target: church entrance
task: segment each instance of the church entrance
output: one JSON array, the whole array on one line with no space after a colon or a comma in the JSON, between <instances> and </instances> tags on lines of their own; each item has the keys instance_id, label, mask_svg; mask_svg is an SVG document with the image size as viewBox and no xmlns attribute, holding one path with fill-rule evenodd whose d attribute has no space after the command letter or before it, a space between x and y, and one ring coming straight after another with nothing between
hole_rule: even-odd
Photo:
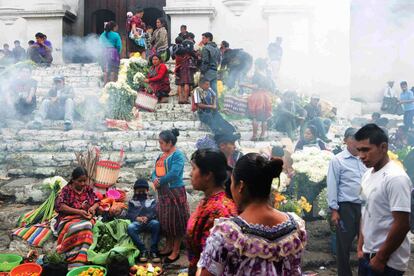
<instances>
[{"instance_id":1,"label":"church entrance","mask_svg":"<svg viewBox=\"0 0 414 276\"><path fill-rule=\"evenodd\" d=\"M126 30L126 14L129 10L133 12L137 7L144 8L144 17L143 19L146 24L155 28L156 19L163 16L169 24L170 20L163 10L166 4L166 0L119 0L115 1L99 0L85 0L84 25L85 35L94 34L99 35L103 32L104 22L113 20L116 21L119 27L118 31L121 36L123 44L123 50L122 57L126 57L126 41L127 37Z\"/></svg>"}]
</instances>

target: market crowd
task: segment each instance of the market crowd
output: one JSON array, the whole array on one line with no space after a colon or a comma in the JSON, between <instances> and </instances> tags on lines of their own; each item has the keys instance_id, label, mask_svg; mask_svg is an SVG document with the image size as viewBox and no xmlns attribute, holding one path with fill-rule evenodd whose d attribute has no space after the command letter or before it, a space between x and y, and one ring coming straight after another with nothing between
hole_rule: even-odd
<instances>
[{"instance_id":1,"label":"market crowd","mask_svg":"<svg viewBox=\"0 0 414 276\"><path fill-rule=\"evenodd\" d=\"M206 140L199 141L198 148L191 156L191 185L195 190L203 192L204 197L198 204L194 212L190 214L183 178L183 173L186 159L182 151L176 147L179 130L163 130L159 135L160 154L155 163L151 179L138 179L134 185L134 194L129 202L126 213L111 214L113 218L126 218L131 221L127 231L140 253L139 262L163 262L164 266L176 262L180 257L181 243L185 243L189 264L188 275L302 275L301 262L308 238L304 220L294 213L280 211L271 204L272 182L283 170L283 158L271 157L256 153L238 154L238 159L235 163L227 157L225 141L218 148ZM349 260L353 239L358 238L357 254L359 261L359 275L403 275L407 269L410 256L410 244L407 234L410 229L411 197L412 183L405 170L388 157L389 140L385 131L375 124L370 123L359 129L348 128L344 135L345 148L330 161L328 176L328 199L332 223L336 229L336 235L338 275L353 275ZM93 241L92 229L100 202L89 183L87 170L80 167L73 170L72 179L63 189L56 202L58 238L58 252L65 255L71 268L87 263L85 252ZM151 237L150 248L143 242L141 234L147 232ZM165 247L159 250L158 245L161 235L166 237ZM150 184L156 192L156 199L149 195ZM229 137L221 141L233 140Z\"/></svg>"},{"instance_id":2,"label":"market crowd","mask_svg":"<svg viewBox=\"0 0 414 276\"><path fill-rule=\"evenodd\" d=\"M155 28L144 24L142 8L128 14L127 27L128 34L127 53L132 57L137 53L150 61L151 66L145 80L161 103L165 101L171 91L166 63L171 58L175 60L175 76L180 104L191 104L199 119L210 128L214 138L202 138L197 143L197 149L190 157L192 187L205 195L191 214L183 178L186 156L176 145L180 132L176 129L159 132L160 154L154 163L154 168L150 179L137 179L133 187L134 193L124 211L108 214L101 207L102 200L89 184L90 173L80 166L74 170L70 181L59 193L55 205L57 216L55 224L58 235L57 252L64 255L71 269L88 263L88 251L94 240L93 229L98 215L108 220L119 218L131 220L126 230L139 252L138 261L146 262L150 260L168 265L176 262L180 257L182 242L185 246L189 262L188 275L302 275L301 262L308 238L304 220L294 213L280 211L271 204L273 194L272 184L287 167L283 149L273 149L271 156L255 153L244 154L236 149L236 142L241 138L235 127L222 116L218 107L219 81L231 88L238 87L251 92L247 102L247 113L252 122L252 141L266 140L269 127L284 132L290 139L297 139L295 152L310 148L330 151L328 133L337 111L332 106L325 109L319 95L313 94L304 105L295 91L279 92L276 85L283 55L280 36L268 46L268 56L254 61L248 53L240 49L231 49L228 41L222 41L219 49L212 33L204 32L200 43L196 43L194 35L183 25L174 45L169 46L167 24L163 18L157 19ZM410 256L410 243L406 234L410 231L411 195L412 183L406 171L388 158L388 149L409 146L414 114L414 97L406 82L401 82L401 95L397 98L390 81L384 96L383 111L400 112L404 115L404 124L393 137L389 137L386 127L387 123L379 114L373 114L372 122L359 129L348 128L343 135L344 147L330 162L327 177L328 201L331 222L336 231L336 252L338 275L352 275L349 259L353 240L358 239L359 275L403 275L407 269ZM65 131L72 128L74 104L73 89L65 84L64 76L55 76L53 86L34 117L33 126L40 129L45 118L65 119ZM122 46L117 24L112 21L106 24L99 41L105 49L102 64L105 82L116 81L119 69ZM29 115L36 110L36 81L32 80L30 67L23 67L19 78L11 86L18 98L13 104L22 116ZM28 53L33 62L50 65L52 48L45 35L39 33ZM15 60L25 55L21 49L4 55ZM151 241L149 248L143 241L141 233L150 233ZM280 102L274 111L272 101L274 96L280 97ZM161 235L166 238L165 248L158 248ZM248 80L247 74L254 64L254 76ZM156 193L156 199L149 194L152 188Z\"/></svg>"}]
</instances>

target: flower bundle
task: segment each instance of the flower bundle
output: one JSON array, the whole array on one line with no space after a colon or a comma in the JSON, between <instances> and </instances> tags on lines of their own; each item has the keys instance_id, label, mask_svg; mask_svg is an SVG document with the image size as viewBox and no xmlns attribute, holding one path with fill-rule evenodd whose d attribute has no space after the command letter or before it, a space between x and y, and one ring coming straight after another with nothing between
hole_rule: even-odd
<instances>
[{"instance_id":1,"label":"flower bundle","mask_svg":"<svg viewBox=\"0 0 414 276\"><path fill-rule=\"evenodd\" d=\"M282 172L279 178L275 178L272 183L272 190L281 193L285 192L290 183L290 179L286 173Z\"/></svg>"},{"instance_id":2,"label":"flower bundle","mask_svg":"<svg viewBox=\"0 0 414 276\"><path fill-rule=\"evenodd\" d=\"M107 118L121 120L129 121L133 119L133 115L132 110L135 104L137 93L125 82L110 82L105 85L103 96L100 98L105 101L106 105L106 112Z\"/></svg>"},{"instance_id":3,"label":"flower bundle","mask_svg":"<svg viewBox=\"0 0 414 276\"><path fill-rule=\"evenodd\" d=\"M148 74L149 68L148 63L146 60L139 57L131 57L125 65L126 69L126 82L132 89L136 91L145 89L149 86L144 82L144 80Z\"/></svg>"},{"instance_id":4,"label":"flower bundle","mask_svg":"<svg viewBox=\"0 0 414 276\"><path fill-rule=\"evenodd\" d=\"M316 199L316 204L319 210L318 215L322 217L326 217L328 214L329 208L327 199L328 197L327 192L327 188L325 187L326 188L322 189Z\"/></svg>"},{"instance_id":5,"label":"flower bundle","mask_svg":"<svg viewBox=\"0 0 414 276\"><path fill-rule=\"evenodd\" d=\"M328 151L323 151L312 147L305 148L301 151L298 151L292 154L293 164L293 168L296 173L305 174L310 182L317 183L322 182L325 178L327 174L329 166L329 161L333 158L334 154Z\"/></svg>"}]
</instances>

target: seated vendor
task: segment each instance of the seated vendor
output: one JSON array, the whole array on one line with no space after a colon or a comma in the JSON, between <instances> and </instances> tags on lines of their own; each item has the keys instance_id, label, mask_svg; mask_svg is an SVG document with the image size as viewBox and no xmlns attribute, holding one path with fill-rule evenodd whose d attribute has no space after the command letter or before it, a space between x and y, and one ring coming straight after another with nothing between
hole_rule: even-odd
<instances>
[{"instance_id":1,"label":"seated vendor","mask_svg":"<svg viewBox=\"0 0 414 276\"><path fill-rule=\"evenodd\" d=\"M310 103L305 106L306 113L307 115L305 121L306 124L310 124L314 126L316 128L318 137L319 138L326 142L330 141L329 140L326 136L329 130L331 124L331 120L327 118L323 118L323 116L321 106L319 102L320 102L320 98L319 96L315 94L311 96Z\"/></svg>"},{"instance_id":2,"label":"seated vendor","mask_svg":"<svg viewBox=\"0 0 414 276\"><path fill-rule=\"evenodd\" d=\"M16 111L17 115L23 116L32 114L32 113L36 108L36 99L37 81L32 78L32 70L30 66L26 66L20 69L17 79L11 82L10 87L10 92L12 93L11 98L14 99L14 107Z\"/></svg>"},{"instance_id":3,"label":"seated vendor","mask_svg":"<svg viewBox=\"0 0 414 276\"><path fill-rule=\"evenodd\" d=\"M167 67L162 61L159 55L156 54L151 57L152 65L149 70L148 75L144 82L149 84L150 90L157 96L160 103L164 103L168 102L169 92L171 91L169 77L169 72Z\"/></svg>"},{"instance_id":4,"label":"seated vendor","mask_svg":"<svg viewBox=\"0 0 414 276\"><path fill-rule=\"evenodd\" d=\"M63 76L56 76L53 80L53 86L48 93L47 97L42 101L40 108L35 117L35 120L32 126L36 128L41 128L44 119L59 120L65 119L64 126L64 130L67 131L72 129L73 118L74 110L74 95L73 88L65 84L65 80Z\"/></svg>"},{"instance_id":5,"label":"seated vendor","mask_svg":"<svg viewBox=\"0 0 414 276\"><path fill-rule=\"evenodd\" d=\"M99 201L94 192L92 187L88 186L88 174L85 168L77 167L72 173L72 177L68 184L62 189L55 203L55 209L58 214L56 228L58 233L57 248L57 253L65 256L69 270L83 265L88 262L87 253L86 253L93 242L93 234L92 230L94 223L94 215L99 205Z\"/></svg>"},{"instance_id":6,"label":"seated vendor","mask_svg":"<svg viewBox=\"0 0 414 276\"><path fill-rule=\"evenodd\" d=\"M240 139L241 135L238 133L225 133L221 134L217 134L214 138L221 152L226 156L227 162L229 167L234 168L236 163L243 155L240 151L236 150L236 141Z\"/></svg>"},{"instance_id":7,"label":"seated vendor","mask_svg":"<svg viewBox=\"0 0 414 276\"><path fill-rule=\"evenodd\" d=\"M295 148L295 152L299 150L303 150L306 147L313 147L317 148L321 150L327 150L325 143L317 137L317 131L315 126L311 125L310 125L305 129L303 137L297 143Z\"/></svg>"},{"instance_id":8,"label":"seated vendor","mask_svg":"<svg viewBox=\"0 0 414 276\"><path fill-rule=\"evenodd\" d=\"M200 81L199 87L194 90L193 97L193 101L195 105L197 112L200 121L208 126L214 134L223 133L232 133L236 131L233 125L226 121L219 112L217 106L217 97L215 92L211 89L209 80L204 79Z\"/></svg>"},{"instance_id":9,"label":"seated vendor","mask_svg":"<svg viewBox=\"0 0 414 276\"><path fill-rule=\"evenodd\" d=\"M161 261L158 255L158 244L160 236L160 224L156 217L156 199L150 199L148 194L149 190L148 182L144 179L138 179L134 185L134 197L129 201L128 206L127 218L133 222L128 227L128 233L137 247L140 251L140 262L147 262L149 257L153 262L159 262ZM139 236L144 232L147 232L151 234L151 248L150 252L147 250L145 245Z\"/></svg>"}]
</instances>

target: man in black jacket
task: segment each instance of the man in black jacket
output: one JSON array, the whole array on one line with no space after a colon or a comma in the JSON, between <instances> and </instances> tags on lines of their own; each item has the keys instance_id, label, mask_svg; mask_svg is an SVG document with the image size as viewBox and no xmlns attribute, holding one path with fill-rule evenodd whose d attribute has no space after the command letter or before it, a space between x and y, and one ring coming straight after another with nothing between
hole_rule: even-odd
<instances>
[{"instance_id":1,"label":"man in black jacket","mask_svg":"<svg viewBox=\"0 0 414 276\"><path fill-rule=\"evenodd\" d=\"M134 242L134 243L140 251L140 262L147 262L149 257L152 259L152 262L160 262L160 259L158 255L158 244L160 237L160 224L156 217L156 199L150 199L148 195L149 187L148 182L144 179L138 179L134 185L134 197L129 201L128 206L127 218L133 222L128 227L128 233ZM151 233L151 249L149 253L145 246L145 245L141 239L140 234L144 232L148 232Z\"/></svg>"}]
</instances>

